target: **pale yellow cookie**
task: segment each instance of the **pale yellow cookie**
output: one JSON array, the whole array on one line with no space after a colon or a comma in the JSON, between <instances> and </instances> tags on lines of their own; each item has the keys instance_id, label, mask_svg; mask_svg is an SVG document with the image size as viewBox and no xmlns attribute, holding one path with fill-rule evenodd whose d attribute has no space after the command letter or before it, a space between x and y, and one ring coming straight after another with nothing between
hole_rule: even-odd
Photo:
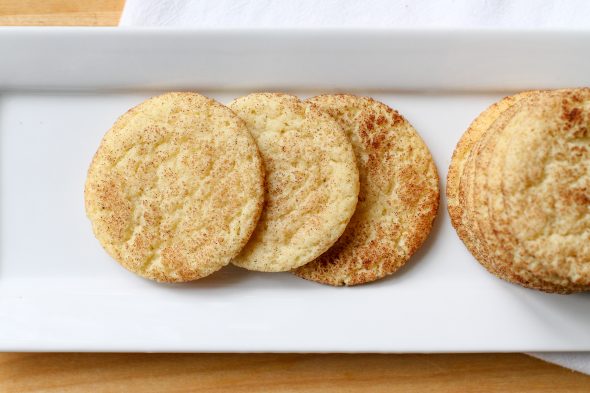
<instances>
[{"instance_id":1,"label":"pale yellow cookie","mask_svg":"<svg viewBox=\"0 0 590 393\"><path fill-rule=\"evenodd\" d=\"M259 147L266 169L266 205L252 238L238 256L232 260L235 265L252 270L272 272L291 270L309 262L325 252L341 235L355 210L359 189L359 176L351 143L338 123L311 103L305 103L290 95L271 93L257 93L236 99L229 105L247 124Z\"/></svg>"},{"instance_id":2,"label":"pale yellow cookie","mask_svg":"<svg viewBox=\"0 0 590 393\"><path fill-rule=\"evenodd\" d=\"M497 195L500 191L504 202L496 211L496 217L501 217L496 226L497 230L513 239L501 245L508 254L516 272L521 275L540 279L567 292L590 290L590 133L590 89L574 89L541 95L538 100L525 103L506 125L503 137L506 141L505 148L501 153L502 161L501 170L490 175L500 177L500 187L490 190Z\"/></svg>"},{"instance_id":3,"label":"pale yellow cookie","mask_svg":"<svg viewBox=\"0 0 590 393\"><path fill-rule=\"evenodd\" d=\"M504 204L501 188L502 177L496 175L502 173L502 165L506 147L513 142L505 136L506 126L524 105L537 105L542 95L554 93L549 91L541 91L521 94L528 94L515 105L501 115L497 122L493 124L489 132L490 136L478 155L477 165L479 169L479 176L474 183L472 206L476 206L474 224L477 241L481 248L479 253L473 254L485 267L486 261L491 261L495 266L499 266L501 270L498 276L506 280L531 288L548 292L563 293L570 293L576 288L560 286L550 283L541 276L535 276L529 272L516 268L513 257L509 251L516 240L507 232L499 229L501 223L507 221L503 214Z\"/></svg>"},{"instance_id":4,"label":"pale yellow cookie","mask_svg":"<svg viewBox=\"0 0 590 393\"><path fill-rule=\"evenodd\" d=\"M226 265L245 245L254 229L262 209L264 193L264 169L255 143L243 121L228 108L207 97L192 93L169 93L146 100L120 117L104 137L89 168L85 189L85 207L96 237L111 256L127 269L144 277L158 281L179 282L197 279L208 275Z\"/></svg>"},{"instance_id":5,"label":"pale yellow cookie","mask_svg":"<svg viewBox=\"0 0 590 393\"><path fill-rule=\"evenodd\" d=\"M393 273L407 262L428 236L437 212L439 197L438 174L429 150L412 126L397 112L384 104L369 98L350 95L323 95L308 100L333 116L348 134L354 147L360 174L360 188L359 201L356 211L343 235L331 249L314 261L296 270L295 274L303 278L331 285L354 285L373 281Z\"/></svg>"},{"instance_id":6,"label":"pale yellow cookie","mask_svg":"<svg viewBox=\"0 0 590 393\"><path fill-rule=\"evenodd\" d=\"M449 208L453 223L460 237L470 251L483 266L499 278L531 288L552 292L566 292L571 291L549 284L540 278L536 278L515 270L511 258L503 252L510 241L495 229L496 225L495 218L490 211L489 204L496 205L501 202L498 196L491 198L489 188L493 187L494 182L487 175L496 171L495 166L489 164L501 155L499 146L511 143L500 138L508 121L515 114L522 103L531 100L536 100L540 94L547 94L546 92L530 91L507 97L491 106L474 121L457 146L456 151L467 150L463 165L460 161L459 155L454 155L450 168L462 166L463 170L460 174L459 182L448 182L447 187L447 196L458 192L457 205L455 209Z\"/></svg>"},{"instance_id":7,"label":"pale yellow cookie","mask_svg":"<svg viewBox=\"0 0 590 393\"><path fill-rule=\"evenodd\" d=\"M549 292L568 293L590 289L587 280L588 270L585 252L587 229L582 207L567 203L556 202L561 198L560 193L574 181L569 175L573 170L580 181L589 175L585 170L584 155L587 150L585 135L580 136L581 145L575 148L583 163L572 162L571 152L563 147L569 143L566 134L585 134L588 124L588 89L523 93L507 98L492 106L478 117L459 142L450 167L447 194L449 198L449 212L458 234L481 264L499 277L524 286ZM579 230L572 240L567 232L567 242L560 238L563 233L556 233L548 217L560 222L567 228L575 227ZM558 174L547 168L555 159L551 154L557 155L561 166ZM532 190L530 177L541 176L543 187ZM559 206L563 208L558 214L551 211Z\"/></svg>"}]
</instances>

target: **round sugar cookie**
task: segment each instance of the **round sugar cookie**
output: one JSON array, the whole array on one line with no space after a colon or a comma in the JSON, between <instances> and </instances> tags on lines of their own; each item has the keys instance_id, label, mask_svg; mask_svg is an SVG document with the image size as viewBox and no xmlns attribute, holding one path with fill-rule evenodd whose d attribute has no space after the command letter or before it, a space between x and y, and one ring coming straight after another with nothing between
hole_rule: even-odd
<instances>
[{"instance_id":1,"label":"round sugar cookie","mask_svg":"<svg viewBox=\"0 0 590 393\"><path fill-rule=\"evenodd\" d=\"M504 254L507 254L517 274L547 283L547 291L564 293L590 290L590 150L588 130L590 126L590 89L572 89L556 91L539 96L537 100L524 103L506 125L503 132L504 149L499 151L500 169L490 175L500 179L494 182L500 186L491 189L491 199L501 196L503 203L496 207L494 224L497 232L506 235L507 241L501 244Z\"/></svg>"},{"instance_id":2,"label":"round sugar cookie","mask_svg":"<svg viewBox=\"0 0 590 393\"><path fill-rule=\"evenodd\" d=\"M195 93L167 93L144 101L120 117L104 137L89 167L85 188L85 207L95 235L107 252L125 268L146 278L164 282L182 282L204 277L226 265L245 245L254 229L262 209L264 193L264 169L257 147L244 122L228 108L211 99Z\"/></svg>"},{"instance_id":3,"label":"round sugar cookie","mask_svg":"<svg viewBox=\"0 0 590 393\"><path fill-rule=\"evenodd\" d=\"M536 231L547 232L552 228L541 228L538 222L543 215L550 215L552 197L537 191L534 195L546 202L534 201L532 195L528 195L525 203L521 203L518 207L510 206L506 184L507 180L524 176L534 168L543 168L544 162L534 164L536 155L543 153L542 143L549 143L548 150L555 152L557 143L552 142L549 135L538 132L537 128L551 129L550 134L572 127L572 124L555 123L555 118L566 119L573 113L577 115L584 112L584 105L575 105L583 102L589 92L584 90L568 90L525 92L505 99L487 109L474 121L457 146L449 171L447 194L449 198L449 213L460 237L479 262L491 272L501 278L527 287L555 293L567 293L588 290L588 286L579 276L577 282L571 278L565 279L554 269L556 257L540 257L522 238L526 233L526 226L537 222ZM514 150L518 151L512 158L513 167L507 166L507 159ZM574 133L584 131L584 119ZM512 182L513 187L524 187L522 183ZM572 269L579 272L581 266L577 265ZM567 152L561 151L561 157L567 156ZM547 239L543 239L545 246L550 243ZM519 222L527 224L518 227ZM568 260L572 262L571 251Z\"/></svg>"},{"instance_id":4,"label":"round sugar cookie","mask_svg":"<svg viewBox=\"0 0 590 393\"><path fill-rule=\"evenodd\" d=\"M246 123L258 145L266 170L266 204L259 222L249 242L231 263L251 270L271 272L287 271L308 263L326 251L341 235L355 210L359 189L359 176L351 143L338 123L311 103L302 102L295 96L273 93L255 93L235 100L229 105Z\"/></svg>"},{"instance_id":5,"label":"round sugar cookie","mask_svg":"<svg viewBox=\"0 0 590 393\"><path fill-rule=\"evenodd\" d=\"M507 251L514 242L514 238L508 233L498 229L498 224L505 220L501 213L504 204L502 194L494 191L501 187L502 177L496 175L501 173L501 166L505 152L504 148L512 143L511 139L505 137L506 126L524 105L537 105L543 95L554 93L549 91L539 91L528 94L517 103L500 115L498 119L490 128L488 132L489 136L476 153L476 171L479 175L474 181L471 204L475 208L473 212L474 217L472 221L475 241L479 245L478 252L474 253L477 259L492 272L491 265L501 268L494 273L499 277L526 287L549 292L566 293L571 292L574 288L567 288L550 283L541 276L535 276L529 272L516 268L513 258Z\"/></svg>"},{"instance_id":6,"label":"round sugar cookie","mask_svg":"<svg viewBox=\"0 0 590 393\"><path fill-rule=\"evenodd\" d=\"M503 255L503 250L509 239L497 240L503 235L494 230L494 218L490 211L489 204L499 204L500 198L490 198L488 174L494 171L490 165L490 160L496 158L496 144L505 143L499 139L505 125L523 103L536 98L547 92L529 91L507 97L492 105L477 118L463 136L458 145L449 170L449 176L458 176L458 182L449 181L447 185L448 200L457 202L455 209L449 208L452 221L460 237L473 255L485 268L499 278L531 288L552 292L563 292L564 289L548 283L541 279L516 271L510 259ZM463 155L464 162L460 162L461 150L468 153ZM455 171L458 167L462 167L462 172ZM457 195L455 200L453 194Z\"/></svg>"},{"instance_id":7,"label":"round sugar cookie","mask_svg":"<svg viewBox=\"0 0 590 393\"><path fill-rule=\"evenodd\" d=\"M439 180L434 162L426 145L411 125L396 111L381 103L370 98L350 95L322 95L308 100L330 114L338 121L351 139L357 159L360 176L360 191L357 209L343 235L333 247L314 261L294 271L297 276L329 285L356 285L373 281L393 273L407 262L428 236L438 209L439 193Z\"/></svg>"}]
</instances>

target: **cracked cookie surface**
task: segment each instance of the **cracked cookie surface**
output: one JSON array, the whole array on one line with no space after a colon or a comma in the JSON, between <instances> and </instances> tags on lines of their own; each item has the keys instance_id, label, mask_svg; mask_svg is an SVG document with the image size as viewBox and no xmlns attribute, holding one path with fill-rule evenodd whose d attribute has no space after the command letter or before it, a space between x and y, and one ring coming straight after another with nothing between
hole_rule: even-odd
<instances>
[{"instance_id":1,"label":"cracked cookie surface","mask_svg":"<svg viewBox=\"0 0 590 393\"><path fill-rule=\"evenodd\" d=\"M457 145L449 171L447 190L451 220L459 236L478 261L492 273L503 279L526 287L554 293L570 293L588 290L590 281L588 218L589 195L588 170L588 125L590 121L590 94L588 89L563 89L561 90L524 92L505 98L484 111L473 123Z\"/></svg>"},{"instance_id":2,"label":"cracked cookie surface","mask_svg":"<svg viewBox=\"0 0 590 393\"><path fill-rule=\"evenodd\" d=\"M488 175L491 179L496 178L497 187L491 189L489 199L500 199L504 203L495 210L495 227L498 232L507 234L510 240L499 244L508 255L514 269L520 274L542 279L552 287L547 290L565 292L586 291L590 290L590 137L588 129L590 122L590 89L570 89L542 95L537 100L525 102L505 126L502 138L509 141L501 151L499 170Z\"/></svg>"},{"instance_id":3,"label":"cracked cookie surface","mask_svg":"<svg viewBox=\"0 0 590 393\"><path fill-rule=\"evenodd\" d=\"M396 111L384 104L367 97L340 94L319 96L307 100L317 105L336 119L349 136L355 152L360 175L360 190L357 208L347 228L336 244L317 259L293 272L299 277L330 285L356 285L373 281L393 273L403 266L429 235L438 207L439 191L437 170L427 147L413 127Z\"/></svg>"},{"instance_id":4,"label":"cracked cookie surface","mask_svg":"<svg viewBox=\"0 0 590 393\"><path fill-rule=\"evenodd\" d=\"M144 101L120 117L104 137L90 165L85 186L85 207L96 237L111 256L127 269L149 279L166 282L178 282L194 280L208 275L228 264L247 242L254 229L262 209L264 193L264 171L258 149L244 122L229 109L213 100L195 93L168 93Z\"/></svg>"},{"instance_id":5,"label":"cracked cookie surface","mask_svg":"<svg viewBox=\"0 0 590 393\"><path fill-rule=\"evenodd\" d=\"M272 272L291 270L311 261L328 249L341 235L355 210L359 189L359 177L351 144L343 130L335 120L312 104L303 102L294 96L275 93L255 93L234 100L229 106L246 122L259 147L266 171L266 204L260 220L252 237L240 254L232 260L232 264L252 270Z\"/></svg>"}]
</instances>

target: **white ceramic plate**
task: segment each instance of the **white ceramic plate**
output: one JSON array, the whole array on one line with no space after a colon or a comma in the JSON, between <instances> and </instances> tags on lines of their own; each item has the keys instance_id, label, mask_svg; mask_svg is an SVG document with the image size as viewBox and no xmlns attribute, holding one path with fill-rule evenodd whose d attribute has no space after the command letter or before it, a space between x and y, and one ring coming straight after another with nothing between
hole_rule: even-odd
<instances>
[{"instance_id":1,"label":"white ceramic plate","mask_svg":"<svg viewBox=\"0 0 590 393\"><path fill-rule=\"evenodd\" d=\"M370 95L400 110L419 131L434 154L444 191L446 172L455 143L474 117L502 95L522 89L590 85L590 33L578 32L419 31L177 31L98 29L45 29L3 28L0 37L0 351L252 351L425 352L590 350L590 294L550 295L514 286L492 277L470 256L449 224L444 197L431 237L406 268L397 275L369 285L339 289L305 281L290 275L252 273L229 267L204 280L182 285L163 285L137 278L110 259L93 236L82 205L85 172L102 136L118 116L150 95L173 89L193 89L225 102L249 91L270 89L288 91L306 97L320 92L347 91Z\"/></svg>"}]
</instances>

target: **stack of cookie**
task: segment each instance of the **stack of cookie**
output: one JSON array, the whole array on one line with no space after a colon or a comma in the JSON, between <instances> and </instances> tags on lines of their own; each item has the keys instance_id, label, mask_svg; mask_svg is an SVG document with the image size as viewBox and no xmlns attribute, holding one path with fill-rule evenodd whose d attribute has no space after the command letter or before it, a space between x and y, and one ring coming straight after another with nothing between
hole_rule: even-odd
<instances>
[{"instance_id":1,"label":"stack of cookie","mask_svg":"<svg viewBox=\"0 0 590 393\"><path fill-rule=\"evenodd\" d=\"M458 143L449 169L447 187L448 207L452 222L463 242L480 263L493 274L507 281L548 292L565 293L590 290L590 130L590 89L570 89L553 91L530 91L505 98L484 111L471 125Z\"/></svg>"},{"instance_id":2,"label":"stack of cookie","mask_svg":"<svg viewBox=\"0 0 590 393\"><path fill-rule=\"evenodd\" d=\"M106 134L90 166L85 189L85 206L95 234L108 253L126 268L144 277L159 281L178 282L193 280L209 275L229 263L252 270L269 272L292 271L300 277L332 285L351 285L369 282L393 273L406 262L427 237L438 207L438 176L429 151L414 129L396 111L370 98L347 95L325 95L302 101L290 94L256 93L234 100L228 107L196 93L169 93L148 100L124 114Z\"/></svg>"}]
</instances>

